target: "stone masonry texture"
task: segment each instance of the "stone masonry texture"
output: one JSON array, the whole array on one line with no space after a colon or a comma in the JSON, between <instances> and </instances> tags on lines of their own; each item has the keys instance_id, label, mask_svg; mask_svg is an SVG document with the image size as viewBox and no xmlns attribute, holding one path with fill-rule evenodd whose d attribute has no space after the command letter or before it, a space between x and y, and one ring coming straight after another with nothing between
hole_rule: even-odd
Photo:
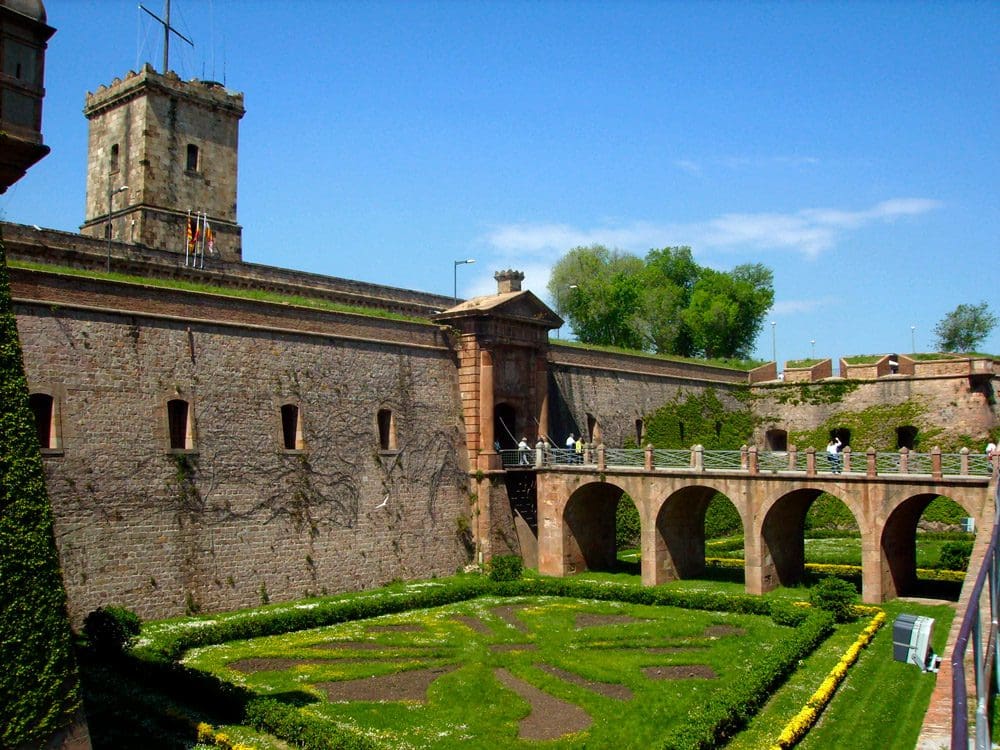
<instances>
[{"instance_id":1,"label":"stone masonry texture","mask_svg":"<svg viewBox=\"0 0 1000 750\"><path fill-rule=\"evenodd\" d=\"M238 329L36 305L17 306L30 389L54 391L60 401L62 452L45 458L72 618L77 624L95 607L115 603L132 607L143 617L165 617L193 609L218 610L329 592L367 588L395 579L451 574L468 560L456 533L459 516L468 512L467 476L455 370L450 359L439 352L385 344L331 340L263 330ZM190 402L195 446L191 451L169 451L166 404L172 398ZM284 450L279 409L288 402L300 407L305 450ZM393 410L401 450L380 452L376 416L379 409Z\"/></svg>"}]
</instances>

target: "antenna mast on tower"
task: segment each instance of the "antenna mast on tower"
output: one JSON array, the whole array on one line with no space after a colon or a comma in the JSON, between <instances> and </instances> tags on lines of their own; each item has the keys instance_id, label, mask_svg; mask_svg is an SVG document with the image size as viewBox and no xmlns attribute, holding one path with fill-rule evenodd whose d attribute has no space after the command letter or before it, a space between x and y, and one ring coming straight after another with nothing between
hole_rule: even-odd
<instances>
[{"instance_id":1,"label":"antenna mast on tower","mask_svg":"<svg viewBox=\"0 0 1000 750\"><path fill-rule=\"evenodd\" d=\"M169 66L169 43L171 31L194 48L193 42L170 25L170 18L171 0L165 0L165 20L159 17L140 3L139 7L144 11L151 16L164 27L163 69L162 73L167 73Z\"/></svg>"}]
</instances>

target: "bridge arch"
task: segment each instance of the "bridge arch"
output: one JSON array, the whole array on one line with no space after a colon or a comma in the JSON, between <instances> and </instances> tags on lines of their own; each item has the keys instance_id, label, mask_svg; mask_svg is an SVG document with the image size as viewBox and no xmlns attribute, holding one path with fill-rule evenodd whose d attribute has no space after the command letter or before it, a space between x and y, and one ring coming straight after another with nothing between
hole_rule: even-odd
<instances>
[{"instance_id":1,"label":"bridge arch","mask_svg":"<svg viewBox=\"0 0 1000 750\"><path fill-rule=\"evenodd\" d=\"M621 487L612 483L599 481L583 484L571 493L563 509L561 526L563 569L568 572L581 572L587 570L613 570L617 565L616 520L617 505L626 491Z\"/></svg>"},{"instance_id":2,"label":"bridge arch","mask_svg":"<svg viewBox=\"0 0 1000 750\"><path fill-rule=\"evenodd\" d=\"M697 577L704 573L706 565L705 561L706 539L705 525L706 513L715 494L721 494L736 507L725 493L707 484L693 484L676 489L659 506L652 521L644 527L643 560L652 562L651 571L643 570L643 578L645 583L654 585L674 580ZM745 534L746 516L738 508Z\"/></svg>"},{"instance_id":3,"label":"bridge arch","mask_svg":"<svg viewBox=\"0 0 1000 750\"><path fill-rule=\"evenodd\" d=\"M850 493L837 494L832 488L800 487L780 495L771 502L765 504L759 528L754 529L754 540L747 539L747 559L750 560L750 548L756 549L764 591L779 585L788 586L801 582L805 572L805 555L806 517L812 503L825 492L830 492L848 508L860 529L864 529L864 518Z\"/></svg>"},{"instance_id":4,"label":"bridge arch","mask_svg":"<svg viewBox=\"0 0 1000 750\"><path fill-rule=\"evenodd\" d=\"M917 585L917 529L920 518L931 502L941 495L935 493L919 493L911 496L898 503L886 519L881 532L879 543L880 566L882 591L885 598L892 598L913 592ZM962 502L961 498L948 498L960 505L968 516L975 516L975 512Z\"/></svg>"}]
</instances>

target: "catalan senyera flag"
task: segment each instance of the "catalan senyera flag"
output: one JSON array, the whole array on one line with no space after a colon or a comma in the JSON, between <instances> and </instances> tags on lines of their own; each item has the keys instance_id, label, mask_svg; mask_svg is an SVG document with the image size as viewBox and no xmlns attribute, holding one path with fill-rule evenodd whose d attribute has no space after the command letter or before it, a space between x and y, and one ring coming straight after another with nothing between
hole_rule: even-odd
<instances>
[{"instance_id":1,"label":"catalan senyera flag","mask_svg":"<svg viewBox=\"0 0 1000 750\"><path fill-rule=\"evenodd\" d=\"M189 214L187 220L186 231L187 251L193 253L195 249L197 240L196 233L197 233L196 224L196 219Z\"/></svg>"}]
</instances>

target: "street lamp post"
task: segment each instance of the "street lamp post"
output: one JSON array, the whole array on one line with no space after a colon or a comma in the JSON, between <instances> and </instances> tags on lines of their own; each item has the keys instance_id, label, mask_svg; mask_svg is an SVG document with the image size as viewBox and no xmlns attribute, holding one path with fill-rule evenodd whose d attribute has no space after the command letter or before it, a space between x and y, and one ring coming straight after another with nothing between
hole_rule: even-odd
<instances>
[{"instance_id":1,"label":"street lamp post","mask_svg":"<svg viewBox=\"0 0 1000 750\"><path fill-rule=\"evenodd\" d=\"M566 287L571 292L574 290L578 289L578 285L574 284L571 284ZM561 324L557 330L557 339L561 338Z\"/></svg>"},{"instance_id":2,"label":"street lamp post","mask_svg":"<svg viewBox=\"0 0 1000 750\"><path fill-rule=\"evenodd\" d=\"M777 365L776 346L776 321L771 321L772 335L772 359Z\"/></svg>"},{"instance_id":3,"label":"street lamp post","mask_svg":"<svg viewBox=\"0 0 1000 750\"><path fill-rule=\"evenodd\" d=\"M811 349L811 358L815 360L815 343L816 343L814 339L812 339L811 341L810 339Z\"/></svg>"},{"instance_id":4,"label":"street lamp post","mask_svg":"<svg viewBox=\"0 0 1000 750\"><path fill-rule=\"evenodd\" d=\"M107 236L107 272L111 272L111 247L112 225L112 202L113 196L129 189L127 185L123 185L116 189L112 190L111 183L111 179L109 174L108 185L108 208L106 232Z\"/></svg>"},{"instance_id":5,"label":"street lamp post","mask_svg":"<svg viewBox=\"0 0 1000 750\"><path fill-rule=\"evenodd\" d=\"M915 326L911 325L911 353L915 353L916 349L915 344Z\"/></svg>"},{"instance_id":6,"label":"street lamp post","mask_svg":"<svg viewBox=\"0 0 1000 750\"><path fill-rule=\"evenodd\" d=\"M462 260L456 260L453 262L454 266L454 270L453 279L454 283L453 288L453 300L454 304L457 304L457 269L459 265L470 264L475 263L475 259L466 259Z\"/></svg>"}]
</instances>

